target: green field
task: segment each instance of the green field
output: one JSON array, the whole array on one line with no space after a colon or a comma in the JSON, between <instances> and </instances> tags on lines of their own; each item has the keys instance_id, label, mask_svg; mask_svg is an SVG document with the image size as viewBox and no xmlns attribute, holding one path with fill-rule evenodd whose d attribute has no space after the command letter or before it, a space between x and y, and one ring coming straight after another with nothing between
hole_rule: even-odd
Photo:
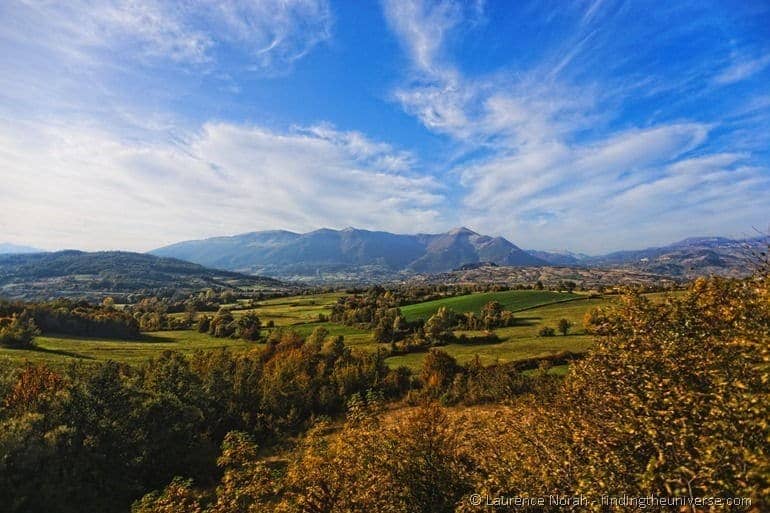
<instances>
[{"instance_id":1,"label":"green field","mask_svg":"<svg viewBox=\"0 0 770 513\"><path fill-rule=\"evenodd\" d=\"M233 311L234 316L242 315L248 312L257 314L262 321L266 323L272 320L276 326L289 326L303 324L317 321L319 313L329 314L332 306L343 293L328 293L315 295L285 297L261 301L253 308L247 310Z\"/></svg>"},{"instance_id":2,"label":"green field","mask_svg":"<svg viewBox=\"0 0 770 513\"><path fill-rule=\"evenodd\" d=\"M584 314L595 307L613 302L615 297L591 299L581 295L546 291L507 291L495 293L482 293L449 298L412 305L401 309L408 318L413 319L428 316L440 306L447 306L461 312L477 311L490 300L499 301L506 308L516 311L517 325L495 330L500 340L494 343L477 343L473 339L483 336L482 332L460 331L455 334L467 336L467 342L451 344L441 347L463 364L478 355L483 363L506 362L553 354L562 351L583 352L591 346L592 338L584 333L582 322ZM196 350L209 350L224 347L241 350L263 346L237 339L217 338L191 330L149 332L141 341L124 341L52 336L37 337L35 350L0 349L0 363L46 362L56 366L70 362L93 362L115 360L135 364L159 355L167 349L190 353ZM342 294L330 293L310 296L298 296L262 301L252 309L235 311L235 316L254 311L265 322L273 320L277 327L288 327L306 336L319 326L328 330L333 336L344 335L346 344L357 350L372 352L389 346L373 342L371 331L328 322L318 322L318 313L329 314L331 307ZM568 336L540 337L537 332L544 326L555 327L560 318L570 319L575 325ZM413 353L388 358L388 364L392 367L404 365L413 369L419 368L426 353ZM667 294L649 294L650 299L661 301Z\"/></svg>"},{"instance_id":3,"label":"green field","mask_svg":"<svg viewBox=\"0 0 770 513\"><path fill-rule=\"evenodd\" d=\"M141 341L129 341L52 336L42 336L35 339L36 348L31 350L12 349L0 348L0 363L45 362L54 365L66 364L72 362L92 362L112 360L135 364L159 355L164 351L169 350L191 353L197 350L208 350L226 347L236 350L242 350L262 345L240 340L219 338L189 330L149 332Z\"/></svg>"},{"instance_id":4,"label":"green field","mask_svg":"<svg viewBox=\"0 0 770 513\"><path fill-rule=\"evenodd\" d=\"M277 326L290 326L301 325L317 321L319 313L330 314L332 305L344 294L340 293L324 293L326 294L307 295L278 298L260 301L251 308L244 308L241 303L224 305L233 309L233 316L238 317L250 313L256 314L261 320L265 324L271 321ZM172 315L182 317L185 313L177 313ZM213 316L215 312L209 312L205 315Z\"/></svg>"},{"instance_id":5,"label":"green field","mask_svg":"<svg viewBox=\"0 0 770 513\"><path fill-rule=\"evenodd\" d=\"M473 337L483 336L481 332L463 331L455 333L459 335L464 334L471 340L465 343L455 343L440 347L462 363L470 362L477 354L485 365L497 362L504 363L528 358L551 355L562 351L585 352L592 344L592 337L586 334L582 326L582 320L585 313L598 306L609 303L612 299L584 299L573 301L556 303L530 309L517 315L518 325L494 330L501 341L494 343L477 344L473 342ZM542 326L555 327L561 317L572 321L574 326L568 336L541 337L537 335ZM389 358L387 363L392 367L403 365L413 369L419 368L426 353L413 353Z\"/></svg>"},{"instance_id":6,"label":"green field","mask_svg":"<svg viewBox=\"0 0 770 513\"><path fill-rule=\"evenodd\" d=\"M426 319L432 315L441 307L447 307L459 313L472 312L478 313L487 302L498 301L505 310L518 311L556 302L569 301L583 297L576 294L548 291L526 290L515 290L499 292L479 293L440 299L406 306L401 308L403 315L410 321L420 318Z\"/></svg>"}]
</instances>

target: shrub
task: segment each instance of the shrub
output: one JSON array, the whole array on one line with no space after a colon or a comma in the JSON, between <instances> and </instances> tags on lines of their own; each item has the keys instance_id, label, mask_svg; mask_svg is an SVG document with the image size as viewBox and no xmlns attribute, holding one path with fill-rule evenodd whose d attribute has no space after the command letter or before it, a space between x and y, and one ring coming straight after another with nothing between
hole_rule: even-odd
<instances>
[{"instance_id":1,"label":"shrub","mask_svg":"<svg viewBox=\"0 0 770 513\"><path fill-rule=\"evenodd\" d=\"M539 331L539 336L544 337L551 337L555 336L555 332L554 328L547 326L543 326Z\"/></svg>"},{"instance_id":2,"label":"shrub","mask_svg":"<svg viewBox=\"0 0 770 513\"><path fill-rule=\"evenodd\" d=\"M25 310L20 314L5 318L0 318L0 346L15 348L28 348L33 346L33 338L41 333L34 321Z\"/></svg>"}]
</instances>

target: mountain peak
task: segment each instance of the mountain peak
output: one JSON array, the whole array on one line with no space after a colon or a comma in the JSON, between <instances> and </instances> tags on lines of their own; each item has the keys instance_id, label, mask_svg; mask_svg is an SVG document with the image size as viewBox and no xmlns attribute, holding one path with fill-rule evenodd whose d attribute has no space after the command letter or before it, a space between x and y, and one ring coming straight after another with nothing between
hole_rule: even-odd
<instances>
[{"instance_id":1,"label":"mountain peak","mask_svg":"<svg viewBox=\"0 0 770 513\"><path fill-rule=\"evenodd\" d=\"M478 233L473 231L466 227L462 226L463 227L456 227L448 231L447 234L452 235L479 235Z\"/></svg>"},{"instance_id":2,"label":"mountain peak","mask_svg":"<svg viewBox=\"0 0 770 513\"><path fill-rule=\"evenodd\" d=\"M500 265L542 265L546 263L526 253L503 237L489 237L462 226L443 233L409 235L347 227L340 230L325 228L289 237L270 237L263 240L253 236L246 240L232 238L227 240L183 242L153 251L154 255L175 257L212 267L293 278L311 276L315 279L322 273L336 275L381 269L389 273L414 272L446 272L461 265L490 261Z\"/></svg>"}]
</instances>

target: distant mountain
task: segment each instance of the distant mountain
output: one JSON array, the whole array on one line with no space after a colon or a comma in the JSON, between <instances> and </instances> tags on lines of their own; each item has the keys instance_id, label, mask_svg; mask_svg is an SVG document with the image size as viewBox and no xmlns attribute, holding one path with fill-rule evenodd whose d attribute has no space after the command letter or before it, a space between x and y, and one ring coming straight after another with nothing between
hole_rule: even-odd
<instances>
[{"instance_id":1,"label":"distant mountain","mask_svg":"<svg viewBox=\"0 0 770 513\"><path fill-rule=\"evenodd\" d=\"M516 267L492 265L476 265L472 266L463 266L451 272L427 275L416 275L408 281L414 284L470 285L484 283L505 284L511 287L533 285L539 281L547 287L556 287L569 280L584 290L593 290L601 287L646 285L651 286L670 286L686 281L686 278L660 275L624 267L608 268L599 268L559 266Z\"/></svg>"},{"instance_id":2,"label":"distant mountain","mask_svg":"<svg viewBox=\"0 0 770 513\"><path fill-rule=\"evenodd\" d=\"M72 250L46 253L0 255L0 297L12 298L41 299L63 296L84 297L124 296L131 293L190 292L207 288L226 288L279 289L285 288L285 284L270 278L245 275L233 272L209 269L200 265L176 259L136 253L113 251L90 253Z\"/></svg>"},{"instance_id":3,"label":"distant mountain","mask_svg":"<svg viewBox=\"0 0 770 513\"><path fill-rule=\"evenodd\" d=\"M314 279L330 281L366 281L366 277L375 279L402 273L428 273L445 272L463 265L486 261L509 266L528 266L545 265L544 261L524 251L504 238L481 235L466 228L457 228L446 233L408 235L348 228L343 230L322 229L302 234L284 231L256 232L233 236L182 242L154 250L150 254L187 260L211 267L296 279Z\"/></svg>"},{"instance_id":4,"label":"distant mountain","mask_svg":"<svg viewBox=\"0 0 770 513\"><path fill-rule=\"evenodd\" d=\"M638 250L616 252L605 255L586 258L582 263L591 267L620 267L633 268L641 271L664 275L689 278L706 275L741 276L751 273L751 255L768 248L768 238L761 237L737 240L721 237L697 237L682 240L669 245Z\"/></svg>"},{"instance_id":5,"label":"distant mountain","mask_svg":"<svg viewBox=\"0 0 770 513\"><path fill-rule=\"evenodd\" d=\"M11 243L0 243L0 254L15 254L34 253L38 253L43 251L33 247L18 245Z\"/></svg>"},{"instance_id":6,"label":"distant mountain","mask_svg":"<svg viewBox=\"0 0 770 513\"><path fill-rule=\"evenodd\" d=\"M568 251L553 252L549 251L527 250L528 253L546 262L551 265L556 266L579 267L584 265L587 260L591 258L587 255L580 253L575 253Z\"/></svg>"}]
</instances>

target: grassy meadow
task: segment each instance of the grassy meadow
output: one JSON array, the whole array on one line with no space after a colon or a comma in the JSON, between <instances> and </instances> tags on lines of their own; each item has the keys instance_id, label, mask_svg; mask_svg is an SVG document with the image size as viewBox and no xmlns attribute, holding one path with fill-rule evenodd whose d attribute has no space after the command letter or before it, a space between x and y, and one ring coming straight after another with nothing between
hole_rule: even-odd
<instances>
[{"instance_id":1,"label":"grassy meadow","mask_svg":"<svg viewBox=\"0 0 770 513\"><path fill-rule=\"evenodd\" d=\"M402 314L410 321L420 318L426 319L432 315L441 307L447 307L459 313L474 312L478 313L487 302L494 301L499 302L503 308L514 312L556 302L569 301L584 297L577 294L548 291L518 290L481 293L439 299L406 306L401 308Z\"/></svg>"},{"instance_id":2,"label":"grassy meadow","mask_svg":"<svg viewBox=\"0 0 770 513\"><path fill-rule=\"evenodd\" d=\"M576 295L572 300L558 302L525 310L516 315L518 321L516 326L501 328L494 331L500 339L497 343L478 344L473 342L473 337L482 337L484 332L464 331L456 331L456 335L466 335L468 341L464 343L454 343L441 347L461 363L468 362L478 355L483 365L497 362L504 363L534 357L551 355L562 351L583 352L592 345L592 337L583 330L582 320L585 313L598 306L608 304L612 299L605 298L589 299ZM544 325L555 328L560 318L566 318L574 324L567 336L540 337L537 333ZM419 368L425 356L423 352L391 357L388 361L391 366L403 365L414 369Z\"/></svg>"},{"instance_id":3,"label":"grassy meadow","mask_svg":"<svg viewBox=\"0 0 770 513\"><path fill-rule=\"evenodd\" d=\"M506 362L548 355L563 351L582 352L591 346L593 339L583 331L582 320L585 313L593 308L614 301L613 297L590 299L580 294L525 290L472 294L404 306L401 310L408 319L425 318L442 306L447 306L459 312L478 311L489 301L498 300L506 309L514 311L518 320L517 325L494 330L500 340L494 343L477 343L472 340L483 336L483 332L457 331L457 336L465 335L466 341L447 345L442 348L463 364L478 355L483 363ZM197 350L209 350L224 347L239 351L263 345L238 339L218 338L192 330L147 332L142 340L128 341L52 336L36 337L36 348L31 350L0 348L0 363L17 364L25 362L44 362L57 366L74 362L84 363L111 360L129 363L137 363L156 356L167 350L191 353ZM318 321L318 314L329 314L332 306L343 293L327 293L265 300L246 310L234 310L234 315L239 316L249 312L255 312L264 323L272 320L277 328L291 328L306 336L317 327L324 327L333 335L344 335L346 344L358 350L370 352L377 350L378 344L374 342L370 331L340 324ZM389 357L388 363L392 368L403 365L414 369L420 368L425 352ZM561 317L573 322L573 328L567 336L541 337L537 334L543 326L555 327ZM652 299L661 301L665 294L651 294Z\"/></svg>"},{"instance_id":4,"label":"grassy meadow","mask_svg":"<svg viewBox=\"0 0 770 513\"><path fill-rule=\"evenodd\" d=\"M22 362L45 363L56 366L76 362L84 363L111 360L133 364L138 363L159 355L164 351L169 350L191 353L197 350L209 350L225 347L235 350L243 350L261 345L238 339L217 338L204 333L190 330L147 332L141 340L131 341L55 336L45 336L35 337L35 349L18 349L0 348L0 363L18 363Z\"/></svg>"}]
</instances>

